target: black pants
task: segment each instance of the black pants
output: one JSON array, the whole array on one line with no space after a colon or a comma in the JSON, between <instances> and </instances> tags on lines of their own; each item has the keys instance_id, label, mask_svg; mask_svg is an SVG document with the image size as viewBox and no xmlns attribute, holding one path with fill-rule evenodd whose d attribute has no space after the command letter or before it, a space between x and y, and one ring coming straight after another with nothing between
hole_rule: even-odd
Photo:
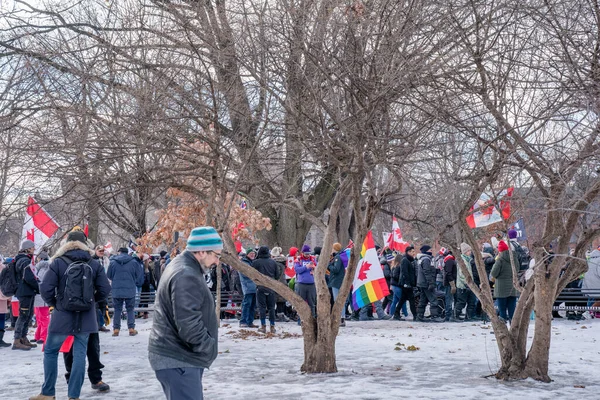
<instances>
[{"instance_id":1,"label":"black pants","mask_svg":"<svg viewBox=\"0 0 600 400\"><path fill-rule=\"evenodd\" d=\"M476 304L477 299L475 295L469 287L464 289L457 289L457 300L455 306L455 312L457 319L461 314L463 309L466 304L466 318L471 319L475 316Z\"/></svg>"},{"instance_id":2,"label":"black pants","mask_svg":"<svg viewBox=\"0 0 600 400\"><path fill-rule=\"evenodd\" d=\"M102 380L102 369L104 366L100 361L100 352L99 333L90 333L87 348L88 370L88 378L92 384L96 384ZM68 383L73 362L73 348L68 353L64 353L64 361L66 370L65 377Z\"/></svg>"},{"instance_id":3,"label":"black pants","mask_svg":"<svg viewBox=\"0 0 600 400\"><path fill-rule=\"evenodd\" d=\"M266 324L266 312L268 309L270 325L275 325L275 298L276 294L269 289L257 288L257 299L261 324L264 325Z\"/></svg>"},{"instance_id":4,"label":"black pants","mask_svg":"<svg viewBox=\"0 0 600 400\"><path fill-rule=\"evenodd\" d=\"M424 315L424 313L428 302L430 305L430 314L432 318L438 317L439 313L437 297L435 293L435 287L432 291L427 288L420 288L420 296L418 308L417 313L418 311L418 316L422 318Z\"/></svg>"},{"instance_id":5,"label":"black pants","mask_svg":"<svg viewBox=\"0 0 600 400\"><path fill-rule=\"evenodd\" d=\"M399 318L402 307L407 300L409 302L409 306L414 319L417 315L417 310L415 301L413 288L401 288L402 291L400 300L397 305L394 313L394 317Z\"/></svg>"},{"instance_id":6,"label":"black pants","mask_svg":"<svg viewBox=\"0 0 600 400\"><path fill-rule=\"evenodd\" d=\"M31 321L33 315L34 307L34 302L35 296L25 296L23 297L19 297L19 316L16 323L15 331L14 335L14 339L19 339L24 338L27 336L29 325Z\"/></svg>"}]
</instances>

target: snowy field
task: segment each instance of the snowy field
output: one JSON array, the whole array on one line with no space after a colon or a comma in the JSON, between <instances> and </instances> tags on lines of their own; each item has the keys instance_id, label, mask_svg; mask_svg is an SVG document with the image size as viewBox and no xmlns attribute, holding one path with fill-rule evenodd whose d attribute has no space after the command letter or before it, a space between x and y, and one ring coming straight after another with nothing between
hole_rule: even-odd
<instances>
[{"instance_id":1,"label":"snowy field","mask_svg":"<svg viewBox=\"0 0 600 400\"><path fill-rule=\"evenodd\" d=\"M223 321L220 331L219 355L212 368L204 374L205 400L222 399L389 399L395 397L419 399L584 399L600 399L600 320L572 321L554 321L551 354L550 375L555 381L549 384L528 381L505 383L486 377L499 367L498 351L490 325L457 323L432 324L388 321L350 322L340 332L337 342L338 374L306 375L298 372L302 361L302 343L300 327L293 323L278 324L276 337L247 335L240 331L237 321ZM93 391L87 378L82 391L81 399L159 399L164 398L147 360L147 343L152 320L137 320L138 337L124 335L114 338L108 333L101 333L102 361L105 366L103 380L112 386L109 392L102 394ZM0 400L23 400L39 392L43 380L42 353L39 347L29 352L13 351L9 348L0 350ZM57 399L66 399L63 358L59 358L59 379L57 385ZM12 341L12 333L8 331L4 341ZM415 346L418 350L408 351L409 346Z\"/></svg>"}]
</instances>

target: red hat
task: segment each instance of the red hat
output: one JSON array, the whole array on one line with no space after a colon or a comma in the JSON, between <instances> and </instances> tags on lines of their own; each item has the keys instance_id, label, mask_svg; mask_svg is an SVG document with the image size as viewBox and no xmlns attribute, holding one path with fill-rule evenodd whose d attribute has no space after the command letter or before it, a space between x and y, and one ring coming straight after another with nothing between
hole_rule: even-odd
<instances>
[{"instance_id":1,"label":"red hat","mask_svg":"<svg viewBox=\"0 0 600 400\"><path fill-rule=\"evenodd\" d=\"M505 241L500 241L498 245L498 251L500 252L507 251L508 249L508 247Z\"/></svg>"},{"instance_id":2,"label":"red hat","mask_svg":"<svg viewBox=\"0 0 600 400\"><path fill-rule=\"evenodd\" d=\"M440 256L441 255L445 255L446 254L448 250L444 247L441 247L439 251Z\"/></svg>"}]
</instances>

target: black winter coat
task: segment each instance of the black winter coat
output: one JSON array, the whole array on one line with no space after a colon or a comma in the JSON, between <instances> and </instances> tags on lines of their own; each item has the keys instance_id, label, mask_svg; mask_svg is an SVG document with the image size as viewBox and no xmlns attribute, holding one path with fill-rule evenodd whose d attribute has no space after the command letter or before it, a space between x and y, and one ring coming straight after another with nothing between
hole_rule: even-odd
<instances>
[{"instance_id":1,"label":"black winter coat","mask_svg":"<svg viewBox=\"0 0 600 400\"><path fill-rule=\"evenodd\" d=\"M267 276L275 280L279 279L281 270L278 264L274 260L270 258L270 254L268 246L263 246L258 249L257 257L252 263L253 268L262 274ZM271 291L272 290L267 288L262 286L258 286L257 289L267 290Z\"/></svg>"},{"instance_id":2,"label":"black winter coat","mask_svg":"<svg viewBox=\"0 0 600 400\"><path fill-rule=\"evenodd\" d=\"M103 268L98 261L92 259L92 251L84 244L78 241L70 241L61 246L51 261L49 269L46 273L40 285L41 296L48 305L55 307L51 317L48 332L52 333L61 334L94 333L98 332L97 313L95 305L88 311L76 312L65 311L57 300L57 293L64 293L66 281L64 275L69 265L61 256L67 256L72 262L81 261L85 262L91 267L94 278L95 292L94 299L96 303L107 298L111 290L110 284Z\"/></svg>"},{"instance_id":3,"label":"black winter coat","mask_svg":"<svg viewBox=\"0 0 600 400\"><path fill-rule=\"evenodd\" d=\"M400 268L401 269L400 274L400 287L404 287L406 286L410 288L416 287L417 282L416 277L416 273L415 262L414 258L406 254L402 260Z\"/></svg>"},{"instance_id":4,"label":"black winter coat","mask_svg":"<svg viewBox=\"0 0 600 400\"><path fill-rule=\"evenodd\" d=\"M401 265L394 267L391 270L390 286L393 286L400 287L401 267Z\"/></svg>"},{"instance_id":5,"label":"black winter coat","mask_svg":"<svg viewBox=\"0 0 600 400\"><path fill-rule=\"evenodd\" d=\"M206 284L202 267L191 252L185 251L174 259L164 271L156 296L153 324L149 340L149 352L196 366L200 368L209 368L217 356L218 352L218 324L215 311L215 301Z\"/></svg>"},{"instance_id":6,"label":"black winter coat","mask_svg":"<svg viewBox=\"0 0 600 400\"><path fill-rule=\"evenodd\" d=\"M449 255L444 258L444 286L450 286L450 282L454 281L456 284L457 278L457 263L453 255Z\"/></svg>"},{"instance_id":7,"label":"black winter coat","mask_svg":"<svg viewBox=\"0 0 600 400\"><path fill-rule=\"evenodd\" d=\"M20 253L15 257L17 276L22 277L19 281L19 285L15 294L17 298L26 297L32 297L40 292L38 280L31 269L31 264L32 256L24 253Z\"/></svg>"}]
</instances>

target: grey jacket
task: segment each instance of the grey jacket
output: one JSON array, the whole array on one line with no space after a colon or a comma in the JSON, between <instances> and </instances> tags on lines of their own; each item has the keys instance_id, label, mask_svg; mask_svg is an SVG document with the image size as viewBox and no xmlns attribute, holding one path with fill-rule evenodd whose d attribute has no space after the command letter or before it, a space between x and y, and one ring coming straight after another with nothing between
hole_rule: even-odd
<instances>
[{"instance_id":1,"label":"grey jacket","mask_svg":"<svg viewBox=\"0 0 600 400\"><path fill-rule=\"evenodd\" d=\"M200 368L209 368L216 357L218 352L218 324L216 316L214 299L206 284L202 267L191 252L185 251L174 259L165 270L161 278L156 296L154 318L149 340L150 363L154 370L194 366Z\"/></svg>"},{"instance_id":2,"label":"grey jacket","mask_svg":"<svg viewBox=\"0 0 600 400\"><path fill-rule=\"evenodd\" d=\"M436 285L436 279L437 271L433 263L432 256L428 254L423 254L421 253L417 255L418 265L418 271L417 286L421 288L426 288L432 285Z\"/></svg>"}]
</instances>

